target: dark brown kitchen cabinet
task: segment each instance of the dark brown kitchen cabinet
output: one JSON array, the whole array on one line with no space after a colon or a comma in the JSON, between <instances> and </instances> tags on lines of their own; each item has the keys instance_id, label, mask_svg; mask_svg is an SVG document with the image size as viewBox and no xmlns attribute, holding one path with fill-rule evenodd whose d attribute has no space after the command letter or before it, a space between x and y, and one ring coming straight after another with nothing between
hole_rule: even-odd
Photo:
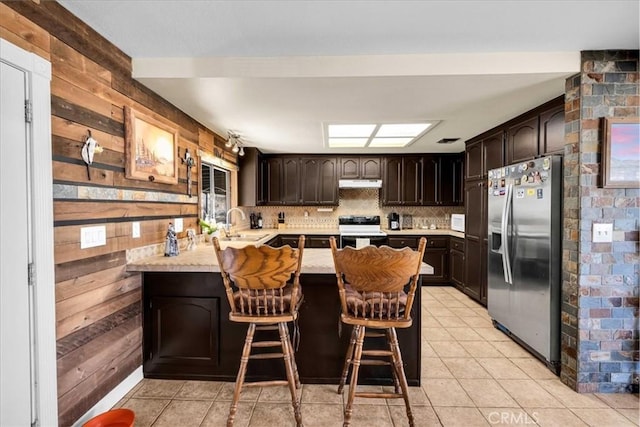
<instances>
[{"instance_id":1,"label":"dark brown kitchen cabinet","mask_svg":"<svg viewBox=\"0 0 640 427\"><path fill-rule=\"evenodd\" d=\"M441 284L449 282L449 236L427 236L427 243L423 259L424 262L432 266L434 270L433 275L425 275L422 281L427 284L432 283L436 283Z\"/></svg>"},{"instance_id":2,"label":"dark brown kitchen cabinet","mask_svg":"<svg viewBox=\"0 0 640 427\"><path fill-rule=\"evenodd\" d=\"M336 158L330 157L315 156L313 157L302 157L300 161L301 163L301 178L300 182L301 190L301 203L304 205L338 205L338 188L337 181L338 163Z\"/></svg>"},{"instance_id":3,"label":"dark brown kitchen cabinet","mask_svg":"<svg viewBox=\"0 0 640 427\"><path fill-rule=\"evenodd\" d=\"M417 249L420 237L410 236L388 236L388 245L393 248L400 249L405 247L409 247L414 250Z\"/></svg>"},{"instance_id":4,"label":"dark brown kitchen cabinet","mask_svg":"<svg viewBox=\"0 0 640 427\"><path fill-rule=\"evenodd\" d=\"M465 264L464 285L463 289L464 293L477 301L482 302L486 304L487 280L486 246L482 240L478 240L467 238L465 240ZM483 302L481 297L485 297Z\"/></svg>"},{"instance_id":5,"label":"dark brown kitchen cabinet","mask_svg":"<svg viewBox=\"0 0 640 427\"><path fill-rule=\"evenodd\" d=\"M229 321L229 305L220 273L207 272L142 272L143 314L142 318L143 348L143 374L145 378L182 380L235 381L239 362L245 340L247 325ZM339 337L335 332L335 325L340 313L340 302L337 291L335 274L316 274L302 273L301 279L305 300L300 309L299 328L301 339L296 352L296 360L300 378L303 383L316 384L337 383L341 377L342 363L350 341L348 330ZM405 363L408 383L412 386L420 386L420 310L421 292L421 280L415 296L417 301L411 313L414 323L412 327L398 331L398 339ZM285 378L284 366L280 358L249 363L246 381L270 381ZM383 385L388 374L387 367L361 366L362 384ZM263 331L268 339L277 339L277 332Z\"/></svg>"},{"instance_id":6,"label":"dark brown kitchen cabinet","mask_svg":"<svg viewBox=\"0 0 640 427\"><path fill-rule=\"evenodd\" d=\"M479 240L485 237L487 228L486 219L486 211L487 197L486 193L487 185L485 180L476 180L472 181L467 181L465 187L465 238L471 237Z\"/></svg>"},{"instance_id":7,"label":"dark brown kitchen cabinet","mask_svg":"<svg viewBox=\"0 0 640 427\"><path fill-rule=\"evenodd\" d=\"M282 194L282 204L291 205L300 204L302 200L300 192L301 185L300 174L300 160L296 157L285 157L283 160L283 171Z\"/></svg>"},{"instance_id":8,"label":"dark brown kitchen cabinet","mask_svg":"<svg viewBox=\"0 0 640 427\"><path fill-rule=\"evenodd\" d=\"M280 238L280 245L283 246L288 245L294 248L298 247L299 240L299 235L281 235ZM307 245L305 240L305 242L305 248Z\"/></svg>"},{"instance_id":9,"label":"dark brown kitchen cabinet","mask_svg":"<svg viewBox=\"0 0 640 427\"><path fill-rule=\"evenodd\" d=\"M484 171L483 149L484 149L482 140L468 142L465 151L465 180L479 179L483 177Z\"/></svg>"},{"instance_id":10,"label":"dark brown kitchen cabinet","mask_svg":"<svg viewBox=\"0 0 640 427\"><path fill-rule=\"evenodd\" d=\"M464 245L464 239L452 237L450 239L449 266L449 270L450 282L460 290L464 291L465 258Z\"/></svg>"},{"instance_id":11,"label":"dark brown kitchen cabinet","mask_svg":"<svg viewBox=\"0 0 640 427\"><path fill-rule=\"evenodd\" d=\"M540 139L539 147L541 154L545 155L558 154L563 154L564 150L565 140L564 142L565 130L564 104L560 104L545 111L540 114L539 123L539 141Z\"/></svg>"},{"instance_id":12,"label":"dark brown kitchen cabinet","mask_svg":"<svg viewBox=\"0 0 640 427\"><path fill-rule=\"evenodd\" d=\"M424 157L423 162L423 205L431 206L440 204L441 170L441 166L440 157L437 155L429 155Z\"/></svg>"},{"instance_id":13,"label":"dark brown kitchen cabinet","mask_svg":"<svg viewBox=\"0 0 640 427\"><path fill-rule=\"evenodd\" d=\"M422 204L423 158L420 156L390 156L385 159L383 164L382 205L404 205L413 206Z\"/></svg>"},{"instance_id":14,"label":"dark brown kitchen cabinet","mask_svg":"<svg viewBox=\"0 0 640 427\"><path fill-rule=\"evenodd\" d=\"M267 181L263 184L266 193L265 198L265 204L270 205L296 205L301 203L300 188L300 165L298 157L267 157L264 162L265 166L263 178Z\"/></svg>"},{"instance_id":15,"label":"dark brown kitchen cabinet","mask_svg":"<svg viewBox=\"0 0 640 427\"><path fill-rule=\"evenodd\" d=\"M455 154L457 155L441 155L439 158L440 165L439 170L439 180L438 196L437 200L439 205L450 206L458 206L463 204L464 200L463 155Z\"/></svg>"},{"instance_id":16,"label":"dark brown kitchen cabinet","mask_svg":"<svg viewBox=\"0 0 640 427\"><path fill-rule=\"evenodd\" d=\"M149 299L149 307L151 326L151 341L149 347L148 359L146 363L148 369L161 369L179 368L185 365L194 364L201 368L214 367L218 364L218 336L219 298L214 298L154 296Z\"/></svg>"},{"instance_id":17,"label":"dark brown kitchen cabinet","mask_svg":"<svg viewBox=\"0 0 640 427\"><path fill-rule=\"evenodd\" d=\"M482 303L482 296L486 296L487 285L486 268L486 244L487 222L487 183L485 179L468 181L465 184L465 249L464 253L465 267L463 283L464 283L463 290L466 294ZM486 305L486 297L484 302Z\"/></svg>"},{"instance_id":18,"label":"dark brown kitchen cabinet","mask_svg":"<svg viewBox=\"0 0 640 427\"><path fill-rule=\"evenodd\" d=\"M482 178L486 177L488 172L493 169L499 168L505 166L505 154L504 141L505 137L503 129L491 134L484 138L482 142L483 156L483 171Z\"/></svg>"},{"instance_id":19,"label":"dark brown kitchen cabinet","mask_svg":"<svg viewBox=\"0 0 640 427\"><path fill-rule=\"evenodd\" d=\"M471 180L485 178L489 170L504 166L504 130L500 130L479 138L469 141L466 148L464 165L465 169L465 180Z\"/></svg>"},{"instance_id":20,"label":"dark brown kitchen cabinet","mask_svg":"<svg viewBox=\"0 0 640 427\"><path fill-rule=\"evenodd\" d=\"M506 162L507 165L526 161L537 157L539 152L538 145L538 136L539 118L536 114L535 116L526 118L519 122L508 127L506 137L506 153L507 157Z\"/></svg>"},{"instance_id":21,"label":"dark brown kitchen cabinet","mask_svg":"<svg viewBox=\"0 0 640 427\"><path fill-rule=\"evenodd\" d=\"M330 235L306 235L305 238L305 248L330 248ZM298 247L298 243L299 235L279 235L279 246L288 245L292 247ZM336 235L334 236L337 240L340 237Z\"/></svg>"},{"instance_id":22,"label":"dark brown kitchen cabinet","mask_svg":"<svg viewBox=\"0 0 640 427\"><path fill-rule=\"evenodd\" d=\"M371 157L355 156L351 157L345 156L339 159L340 168L339 175L339 179L380 179L382 175L381 159L378 157Z\"/></svg>"},{"instance_id":23,"label":"dark brown kitchen cabinet","mask_svg":"<svg viewBox=\"0 0 640 427\"><path fill-rule=\"evenodd\" d=\"M309 248L330 248L330 236L310 236L306 237L305 246ZM334 238L339 239L339 236L335 235Z\"/></svg>"}]
</instances>

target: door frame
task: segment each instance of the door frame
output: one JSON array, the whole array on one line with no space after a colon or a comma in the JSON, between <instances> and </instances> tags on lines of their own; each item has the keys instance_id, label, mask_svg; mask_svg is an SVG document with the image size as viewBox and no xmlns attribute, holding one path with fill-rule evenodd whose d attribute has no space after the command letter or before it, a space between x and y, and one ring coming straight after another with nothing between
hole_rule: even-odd
<instances>
[{"instance_id":1,"label":"door frame","mask_svg":"<svg viewBox=\"0 0 640 427\"><path fill-rule=\"evenodd\" d=\"M34 392L37 425L58 425L56 344L55 325L55 283L54 260L53 204L51 137L51 96L50 92L51 70L51 63L43 58L0 38L0 61L4 62L25 71L29 76L26 90L32 104L32 120L27 129L27 135L30 145L28 152L31 164L30 168L32 219L32 234L31 239L34 267L33 316L35 336L34 362L36 385Z\"/></svg>"}]
</instances>

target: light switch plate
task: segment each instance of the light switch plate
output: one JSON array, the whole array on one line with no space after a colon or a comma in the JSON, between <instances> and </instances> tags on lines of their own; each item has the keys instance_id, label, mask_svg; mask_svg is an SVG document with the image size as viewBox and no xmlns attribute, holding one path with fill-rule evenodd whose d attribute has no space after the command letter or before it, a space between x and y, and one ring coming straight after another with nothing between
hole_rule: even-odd
<instances>
[{"instance_id":1,"label":"light switch plate","mask_svg":"<svg viewBox=\"0 0 640 427\"><path fill-rule=\"evenodd\" d=\"M132 238L140 238L141 236L140 222L137 221L132 223Z\"/></svg>"},{"instance_id":2,"label":"light switch plate","mask_svg":"<svg viewBox=\"0 0 640 427\"><path fill-rule=\"evenodd\" d=\"M106 226L94 226L92 227L81 227L81 240L80 244L82 249L106 245Z\"/></svg>"},{"instance_id":3,"label":"light switch plate","mask_svg":"<svg viewBox=\"0 0 640 427\"><path fill-rule=\"evenodd\" d=\"M183 219L181 218L175 218L174 223L174 229L176 233L184 231L183 230Z\"/></svg>"},{"instance_id":4,"label":"light switch plate","mask_svg":"<svg viewBox=\"0 0 640 427\"><path fill-rule=\"evenodd\" d=\"M613 240L613 224L609 223L593 223L593 242L603 243L612 242Z\"/></svg>"}]
</instances>

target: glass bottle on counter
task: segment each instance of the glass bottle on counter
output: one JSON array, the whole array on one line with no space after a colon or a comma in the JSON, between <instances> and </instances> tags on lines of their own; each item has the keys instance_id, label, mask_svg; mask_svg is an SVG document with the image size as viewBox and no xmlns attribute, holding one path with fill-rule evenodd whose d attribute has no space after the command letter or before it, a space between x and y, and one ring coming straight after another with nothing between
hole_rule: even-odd
<instances>
[{"instance_id":1,"label":"glass bottle on counter","mask_svg":"<svg viewBox=\"0 0 640 427\"><path fill-rule=\"evenodd\" d=\"M261 213L258 213L257 222L257 227L258 229L262 229L263 227L263 221Z\"/></svg>"}]
</instances>

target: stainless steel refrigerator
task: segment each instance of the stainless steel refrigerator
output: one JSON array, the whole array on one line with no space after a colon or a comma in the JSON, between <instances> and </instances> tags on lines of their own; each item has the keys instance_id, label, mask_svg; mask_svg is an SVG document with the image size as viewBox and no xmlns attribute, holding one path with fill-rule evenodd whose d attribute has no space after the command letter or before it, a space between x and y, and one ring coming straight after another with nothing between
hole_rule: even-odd
<instances>
[{"instance_id":1,"label":"stainless steel refrigerator","mask_svg":"<svg viewBox=\"0 0 640 427\"><path fill-rule=\"evenodd\" d=\"M560 358L561 251L561 244L563 231L561 226L562 210L562 157L550 156L489 171L488 210L488 311L496 327L506 333L546 363L549 368L558 373Z\"/></svg>"}]
</instances>

